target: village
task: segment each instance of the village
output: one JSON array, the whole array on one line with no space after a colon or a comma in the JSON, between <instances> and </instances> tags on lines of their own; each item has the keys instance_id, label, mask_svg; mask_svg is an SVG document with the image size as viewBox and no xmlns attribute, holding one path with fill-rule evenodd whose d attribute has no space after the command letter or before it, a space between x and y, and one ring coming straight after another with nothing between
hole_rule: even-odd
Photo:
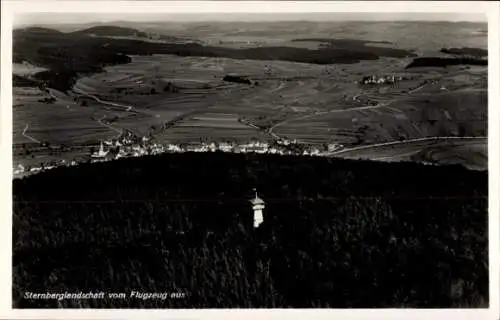
<instances>
[{"instance_id":1,"label":"village","mask_svg":"<svg viewBox=\"0 0 500 320\"><path fill-rule=\"evenodd\" d=\"M399 81L405 80L409 80L405 77L392 75L393 76L384 76L368 75L370 76L365 76L358 82L361 84L394 84Z\"/></svg>"},{"instance_id":2,"label":"village","mask_svg":"<svg viewBox=\"0 0 500 320\"><path fill-rule=\"evenodd\" d=\"M150 136L139 137L130 131L126 131L119 138L101 141L98 150L91 149L89 156L80 161L74 160L68 161L63 159L30 167L20 164L14 168L13 175L17 176L36 173L52 169L61 166L75 166L81 163L89 163L103 162L115 160L122 158L137 157L149 155L157 155L165 153L206 152L247 153L287 155L322 156L329 156L333 152L343 148L343 145L333 143L327 144L321 147L299 143L295 140L290 140L282 139L271 142L265 142L254 139L244 143L239 143L226 141L218 142L213 141L209 142L202 141L187 143L161 143L157 142Z\"/></svg>"}]
</instances>

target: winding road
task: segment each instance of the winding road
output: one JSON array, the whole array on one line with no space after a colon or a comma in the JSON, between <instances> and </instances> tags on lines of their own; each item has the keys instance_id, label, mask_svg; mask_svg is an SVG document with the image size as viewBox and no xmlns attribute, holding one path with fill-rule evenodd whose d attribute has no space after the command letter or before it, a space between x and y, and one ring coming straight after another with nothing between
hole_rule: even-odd
<instances>
[{"instance_id":1,"label":"winding road","mask_svg":"<svg viewBox=\"0 0 500 320\"><path fill-rule=\"evenodd\" d=\"M390 104L396 100L391 100L386 102L375 105L356 107L344 109L337 109L326 111L321 112L317 112L294 118L286 119L282 121L275 124L267 130L267 133L274 137L276 139L280 139L279 135L273 132L277 127L289 122L301 120L317 116L333 113L339 113L352 111L356 111L376 109L388 106Z\"/></svg>"},{"instance_id":2,"label":"winding road","mask_svg":"<svg viewBox=\"0 0 500 320\"><path fill-rule=\"evenodd\" d=\"M414 89L409 91L408 93L411 94L420 90L426 86L427 86L427 83L423 84Z\"/></svg>"},{"instance_id":3,"label":"winding road","mask_svg":"<svg viewBox=\"0 0 500 320\"><path fill-rule=\"evenodd\" d=\"M107 117L104 114L102 118L97 120L97 122L106 127L118 133L117 135L112 138L118 138L123 134L123 130L122 129L118 129L102 121Z\"/></svg>"},{"instance_id":4,"label":"winding road","mask_svg":"<svg viewBox=\"0 0 500 320\"><path fill-rule=\"evenodd\" d=\"M29 124L27 123L22 133L23 136L27 138L36 143L41 143L40 141L26 134L27 131L29 127Z\"/></svg>"},{"instance_id":5,"label":"winding road","mask_svg":"<svg viewBox=\"0 0 500 320\"><path fill-rule=\"evenodd\" d=\"M128 111L129 111L133 108L130 106L126 106L116 103L102 100L95 96L87 93L80 89L73 88L73 91L91 98L102 104L115 106L124 108ZM118 133L117 135L112 138L116 138L120 137L123 133L123 129L119 129L108 124L102 121L107 117L104 114L101 119L96 119L95 121L101 125ZM50 88L47 88L49 95L55 99L60 100L67 103L71 103L75 105L77 104L76 102L72 101L64 101L61 97L56 95L54 90Z\"/></svg>"},{"instance_id":6,"label":"winding road","mask_svg":"<svg viewBox=\"0 0 500 320\"><path fill-rule=\"evenodd\" d=\"M129 105L125 105L113 102L102 100L96 96L88 93L80 89L73 87L73 89L72 90L77 93L91 98L102 104L118 107L126 109L125 111L131 111L133 108L133 106Z\"/></svg>"}]
</instances>

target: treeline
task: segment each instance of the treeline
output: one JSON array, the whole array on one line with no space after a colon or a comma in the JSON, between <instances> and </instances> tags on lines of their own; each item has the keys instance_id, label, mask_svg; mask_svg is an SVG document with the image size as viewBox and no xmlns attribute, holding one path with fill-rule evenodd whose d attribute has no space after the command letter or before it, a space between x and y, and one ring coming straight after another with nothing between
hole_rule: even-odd
<instances>
[{"instance_id":1,"label":"treeline","mask_svg":"<svg viewBox=\"0 0 500 320\"><path fill-rule=\"evenodd\" d=\"M58 169L14 181L13 254L13 299L15 307L86 307L203 308L256 307L335 308L488 306L487 173L470 171L458 166L433 167L409 163L382 163L293 156L184 153L144 157ZM187 293L185 299L150 300L118 299L68 301L30 300L21 298L24 292L92 291L110 292L131 291L156 292L173 291ZM250 200L253 187L266 202L264 225L253 232Z\"/></svg>"},{"instance_id":2,"label":"treeline","mask_svg":"<svg viewBox=\"0 0 500 320\"><path fill-rule=\"evenodd\" d=\"M428 57L420 57L414 59L409 65L404 68L406 69L418 67L443 67L455 65L471 65L488 66L488 61L483 59L471 58L450 58Z\"/></svg>"},{"instance_id":3,"label":"treeline","mask_svg":"<svg viewBox=\"0 0 500 320\"><path fill-rule=\"evenodd\" d=\"M415 57L418 55L408 50L393 48L385 46L372 46L369 44L384 44L389 45L393 43L386 41L374 41L354 39L343 39L321 38L302 38L300 39L293 39L292 42L318 42L322 44L322 49L334 49L337 53L353 51L366 54L366 58L360 60L370 60L369 56L374 58L383 57L387 57L400 58Z\"/></svg>"},{"instance_id":4,"label":"treeline","mask_svg":"<svg viewBox=\"0 0 500 320\"><path fill-rule=\"evenodd\" d=\"M248 79L244 77L240 76L230 75L226 75L223 77L223 81L229 82L246 84L250 85L252 82Z\"/></svg>"},{"instance_id":5,"label":"treeline","mask_svg":"<svg viewBox=\"0 0 500 320\"><path fill-rule=\"evenodd\" d=\"M129 37L146 38L177 42L185 39L167 35L155 33L149 33L145 32L132 28L123 27L108 25L104 25L102 26L96 26L81 30L74 31L70 34L82 35L83 34L99 36L106 37Z\"/></svg>"}]
</instances>

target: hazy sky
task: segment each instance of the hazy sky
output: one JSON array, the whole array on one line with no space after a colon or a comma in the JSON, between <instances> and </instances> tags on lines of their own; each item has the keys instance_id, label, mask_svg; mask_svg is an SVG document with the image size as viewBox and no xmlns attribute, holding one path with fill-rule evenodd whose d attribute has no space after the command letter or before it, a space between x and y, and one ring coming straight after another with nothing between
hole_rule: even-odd
<instances>
[{"instance_id":1,"label":"hazy sky","mask_svg":"<svg viewBox=\"0 0 500 320\"><path fill-rule=\"evenodd\" d=\"M125 21L136 21L140 22L155 21L171 21L175 22L188 21L282 21L291 20L334 21L359 20L374 21L414 20L435 21L462 21L487 22L487 16L480 14L454 13L417 13L413 12L403 13L350 13L206 13L202 14L196 13L187 14L179 13L158 14L148 13L137 14L129 13L112 14L108 13L42 13L16 14L14 18L14 25L18 26L22 25L59 24L72 24L100 22Z\"/></svg>"}]
</instances>

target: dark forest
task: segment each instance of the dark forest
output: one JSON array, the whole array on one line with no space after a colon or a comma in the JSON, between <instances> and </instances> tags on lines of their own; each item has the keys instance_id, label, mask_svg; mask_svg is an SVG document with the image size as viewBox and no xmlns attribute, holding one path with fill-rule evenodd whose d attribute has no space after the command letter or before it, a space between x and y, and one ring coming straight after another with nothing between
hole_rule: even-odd
<instances>
[{"instance_id":1,"label":"dark forest","mask_svg":"<svg viewBox=\"0 0 500 320\"><path fill-rule=\"evenodd\" d=\"M291 308L484 307L488 306L488 255L487 172L470 171L458 166L428 166L411 163L386 163L293 156L215 153L166 154L61 168L13 181L14 200L13 235L13 303L16 308L72 307L116 308L123 307L164 308ZM147 292L184 292L184 299L151 300L129 299L79 300L29 300L21 298L25 292L76 292L81 291L128 292L132 290ZM255 187L266 203L263 225L253 230L250 202Z\"/></svg>"}]
</instances>

